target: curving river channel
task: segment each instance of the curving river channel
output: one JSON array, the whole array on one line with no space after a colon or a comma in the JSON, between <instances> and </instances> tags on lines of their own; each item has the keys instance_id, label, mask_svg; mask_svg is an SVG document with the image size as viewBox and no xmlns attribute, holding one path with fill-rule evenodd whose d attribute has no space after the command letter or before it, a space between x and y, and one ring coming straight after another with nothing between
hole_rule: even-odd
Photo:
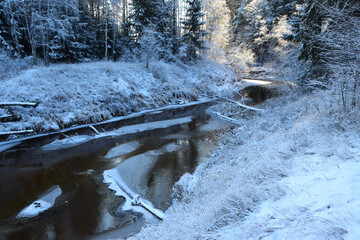
<instances>
[{"instance_id":1,"label":"curving river channel","mask_svg":"<svg viewBox=\"0 0 360 240\"><path fill-rule=\"evenodd\" d=\"M160 220L134 208L126 209L126 198L110 186L111 182L118 184L116 177L121 176L122 181L137 194L148 201L156 211L165 212L171 205L171 190L173 185L185 172L192 172L198 163L208 156L214 143L210 141L214 133L229 128L230 124L204 111L176 118L176 113L170 121L166 120L122 127L117 133L122 132L127 134L115 134L100 137L77 135L50 140L33 140L29 143L18 145L0 152L0 239L18 240L23 239L104 239L112 237L124 238L138 231L145 224ZM168 123L157 127L160 123Z\"/></svg>"}]
</instances>

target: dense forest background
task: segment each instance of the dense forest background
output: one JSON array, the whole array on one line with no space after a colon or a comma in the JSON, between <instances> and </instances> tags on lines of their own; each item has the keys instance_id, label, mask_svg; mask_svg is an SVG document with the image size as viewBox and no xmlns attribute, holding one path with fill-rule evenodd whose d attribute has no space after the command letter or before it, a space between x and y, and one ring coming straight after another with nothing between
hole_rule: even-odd
<instances>
[{"instance_id":1,"label":"dense forest background","mask_svg":"<svg viewBox=\"0 0 360 240\"><path fill-rule=\"evenodd\" d=\"M161 60L168 62L191 62L205 55L231 67L236 71L243 72L252 64L271 64L271 68L276 68L284 80L297 80L301 83L308 83L312 80L312 86L325 87L331 78L348 80L335 82L343 90L342 97L344 102L351 98L352 105L356 105L360 64L359 53L360 41L358 37L360 11L356 0L176 0L0 0L0 47L2 56L7 56L13 59L27 59L29 64L71 63L101 60L120 60L130 61L135 59L146 62ZM351 96L344 96L351 90Z\"/></svg>"}]
</instances>

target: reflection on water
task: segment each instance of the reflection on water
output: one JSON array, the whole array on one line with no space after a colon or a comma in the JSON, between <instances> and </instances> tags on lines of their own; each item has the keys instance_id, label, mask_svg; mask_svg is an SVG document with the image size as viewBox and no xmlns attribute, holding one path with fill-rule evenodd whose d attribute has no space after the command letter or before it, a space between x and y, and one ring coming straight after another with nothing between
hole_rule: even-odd
<instances>
[{"instance_id":1,"label":"reflection on water","mask_svg":"<svg viewBox=\"0 0 360 240\"><path fill-rule=\"evenodd\" d=\"M211 130L199 131L199 127L207 123L209 119L203 116L187 124L154 131L148 131L137 135L98 139L67 149L63 149L47 151L40 147L44 144L40 142L31 147L20 147L0 153L0 239L84 239L109 230L123 227L135 222L141 218L141 214L133 212L119 212L118 210L124 199L116 196L104 185L102 175L105 170L113 168L127 159L143 154L149 151L158 151L158 155L143 187L145 197L153 203L156 208L165 210L171 205L171 189L174 183L186 172L192 171L198 159L204 155L205 139L211 135ZM22 209L30 204L51 187L59 185L63 193L56 199L54 207L31 219L17 219L16 216ZM118 147L119 152L105 157L108 152L115 147L128 142L136 143L131 151L124 151L124 147Z\"/></svg>"}]
</instances>

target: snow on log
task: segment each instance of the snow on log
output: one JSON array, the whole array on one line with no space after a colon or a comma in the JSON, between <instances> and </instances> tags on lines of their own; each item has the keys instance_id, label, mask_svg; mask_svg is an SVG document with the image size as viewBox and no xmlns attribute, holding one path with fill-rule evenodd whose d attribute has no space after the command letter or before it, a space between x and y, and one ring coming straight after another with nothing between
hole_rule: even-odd
<instances>
[{"instance_id":1,"label":"snow on log","mask_svg":"<svg viewBox=\"0 0 360 240\"><path fill-rule=\"evenodd\" d=\"M35 107L39 104L38 103L28 102L0 102L0 107L18 106L27 107Z\"/></svg>"},{"instance_id":2,"label":"snow on log","mask_svg":"<svg viewBox=\"0 0 360 240\"><path fill-rule=\"evenodd\" d=\"M235 119L231 118L221 114L221 113L213 111L210 111L215 114L221 118L231 122L239 125L243 125L244 124L240 122Z\"/></svg>"},{"instance_id":3,"label":"snow on log","mask_svg":"<svg viewBox=\"0 0 360 240\"><path fill-rule=\"evenodd\" d=\"M163 220L165 218L165 214L161 211L151 206L144 201L141 200L139 195L137 194L136 194L131 201L131 204L134 206L140 206L144 208L146 210L152 214L160 220Z\"/></svg>"},{"instance_id":4,"label":"snow on log","mask_svg":"<svg viewBox=\"0 0 360 240\"><path fill-rule=\"evenodd\" d=\"M22 130L18 131L14 131L4 132L0 132L0 136L8 135L19 134L33 133L35 131L33 130Z\"/></svg>"},{"instance_id":5,"label":"snow on log","mask_svg":"<svg viewBox=\"0 0 360 240\"><path fill-rule=\"evenodd\" d=\"M1 115L0 118L0 122L3 121L7 121L12 118L13 118L13 116L9 114L5 114L7 115Z\"/></svg>"},{"instance_id":6,"label":"snow on log","mask_svg":"<svg viewBox=\"0 0 360 240\"><path fill-rule=\"evenodd\" d=\"M98 135L100 135L99 131L92 125L89 125L89 128L93 131Z\"/></svg>"}]
</instances>

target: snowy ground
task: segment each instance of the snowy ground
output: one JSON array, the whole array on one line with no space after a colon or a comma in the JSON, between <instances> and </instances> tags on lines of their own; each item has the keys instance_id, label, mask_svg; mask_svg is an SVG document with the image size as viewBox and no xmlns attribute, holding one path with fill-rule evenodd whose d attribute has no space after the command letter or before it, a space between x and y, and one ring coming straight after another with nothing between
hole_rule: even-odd
<instances>
[{"instance_id":1,"label":"snowy ground","mask_svg":"<svg viewBox=\"0 0 360 240\"><path fill-rule=\"evenodd\" d=\"M175 205L166 212L167 218L161 223L147 227L134 237L134 239L348 239L360 239L360 151L358 113L346 116L323 99L328 99L323 92L311 95L301 96L291 96L270 100L264 105L265 113L259 113L248 120L238 120L241 126L223 136L219 149L205 162L201 163L193 175L185 174L174 188Z\"/></svg>"},{"instance_id":2,"label":"snowy ground","mask_svg":"<svg viewBox=\"0 0 360 240\"><path fill-rule=\"evenodd\" d=\"M54 65L50 67L36 67L25 70L10 78L1 80L0 89L0 102L34 102L39 104L36 108L10 107L11 114L21 118L21 121L0 124L0 132L28 129L32 129L38 132L56 131L74 124L96 122L108 119L114 116L119 116L180 102L184 103L195 100L203 94L209 92L215 92L233 88L231 84L236 78L232 72L214 63L202 62L189 66L161 62L151 63L149 68L145 68L145 64L141 63L111 62L97 62L93 63L69 64ZM8 110L0 109L0 117L9 114Z\"/></svg>"}]
</instances>

